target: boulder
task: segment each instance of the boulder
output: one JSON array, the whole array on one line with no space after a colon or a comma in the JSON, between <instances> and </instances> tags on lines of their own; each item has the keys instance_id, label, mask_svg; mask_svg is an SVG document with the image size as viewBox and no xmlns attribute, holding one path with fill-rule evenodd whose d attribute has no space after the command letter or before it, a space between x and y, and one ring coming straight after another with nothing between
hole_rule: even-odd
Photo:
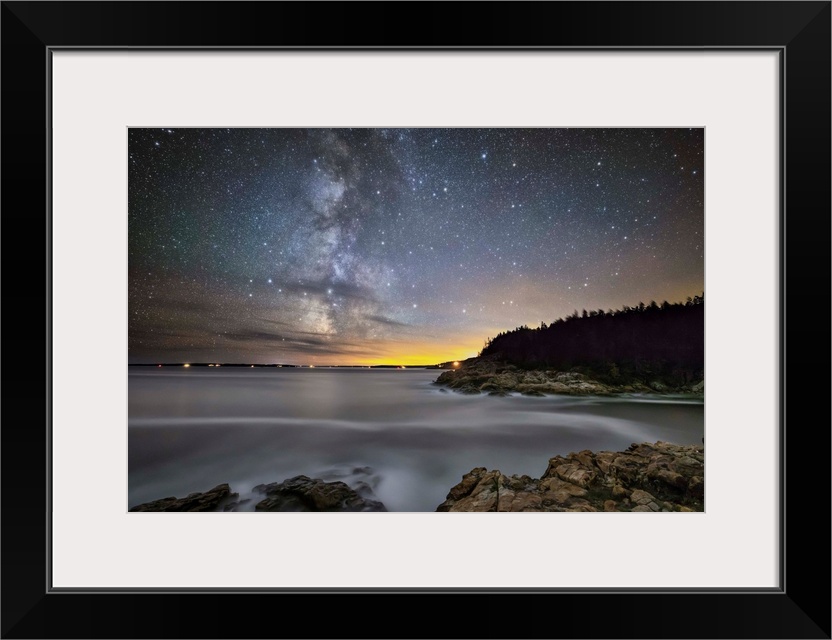
<instances>
[{"instance_id":1,"label":"boulder","mask_svg":"<svg viewBox=\"0 0 832 640\"><path fill-rule=\"evenodd\" d=\"M147 512L152 511L175 512L206 512L215 511L226 498L238 497L237 493L231 494L229 484L221 484L203 493L192 493L183 498L170 497L140 504L130 508L129 512Z\"/></svg>"},{"instance_id":2,"label":"boulder","mask_svg":"<svg viewBox=\"0 0 832 640\"><path fill-rule=\"evenodd\" d=\"M255 510L261 512L303 511L322 512L345 511L359 512L370 511L386 511L384 505L378 501L364 498L342 481L326 482L303 475L299 475L279 483L258 486L252 489L267 496L255 505Z\"/></svg>"}]
</instances>

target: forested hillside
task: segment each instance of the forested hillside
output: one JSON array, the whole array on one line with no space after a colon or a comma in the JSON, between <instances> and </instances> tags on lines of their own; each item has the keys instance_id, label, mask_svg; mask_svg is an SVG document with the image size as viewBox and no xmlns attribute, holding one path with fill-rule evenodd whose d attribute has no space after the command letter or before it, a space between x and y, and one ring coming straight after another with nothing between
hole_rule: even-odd
<instances>
[{"instance_id":1,"label":"forested hillside","mask_svg":"<svg viewBox=\"0 0 832 640\"><path fill-rule=\"evenodd\" d=\"M536 328L519 327L488 340L480 355L493 356L525 368L547 367L562 370L581 369L609 381L625 378L657 376L683 382L702 378L704 366L704 294L690 298L684 303L640 303L633 307L626 306L619 310L584 310Z\"/></svg>"}]
</instances>

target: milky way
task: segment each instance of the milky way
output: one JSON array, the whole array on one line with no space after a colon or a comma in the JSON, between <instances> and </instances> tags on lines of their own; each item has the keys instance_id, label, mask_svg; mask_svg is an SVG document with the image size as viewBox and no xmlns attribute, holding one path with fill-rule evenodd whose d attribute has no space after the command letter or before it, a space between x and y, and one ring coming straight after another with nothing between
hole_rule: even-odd
<instances>
[{"instance_id":1,"label":"milky way","mask_svg":"<svg viewBox=\"0 0 832 640\"><path fill-rule=\"evenodd\" d=\"M186 361L310 364L427 364L474 356L489 336L526 324L533 327L581 309L609 309L644 301L678 301L704 291L704 130L696 129L133 129L129 130L129 362Z\"/></svg>"}]
</instances>

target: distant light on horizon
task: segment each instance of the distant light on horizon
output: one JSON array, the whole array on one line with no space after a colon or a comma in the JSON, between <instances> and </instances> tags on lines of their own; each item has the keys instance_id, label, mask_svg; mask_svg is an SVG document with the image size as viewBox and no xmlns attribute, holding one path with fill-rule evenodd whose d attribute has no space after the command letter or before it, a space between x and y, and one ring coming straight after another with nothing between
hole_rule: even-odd
<instances>
[{"instance_id":1,"label":"distant light on horizon","mask_svg":"<svg viewBox=\"0 0 832 640\"><path fill-rule=\"evenodd\" d=\"M129 363L187 362L195 366L279 362L292 365L417 366L459 362L480 352L485 339L526 324L550 323L577 310L614 309L651 300L677 302L704 290L704 128L442 128L310 128L180 129L128 128Z\"/></svg>"}]
</instances>

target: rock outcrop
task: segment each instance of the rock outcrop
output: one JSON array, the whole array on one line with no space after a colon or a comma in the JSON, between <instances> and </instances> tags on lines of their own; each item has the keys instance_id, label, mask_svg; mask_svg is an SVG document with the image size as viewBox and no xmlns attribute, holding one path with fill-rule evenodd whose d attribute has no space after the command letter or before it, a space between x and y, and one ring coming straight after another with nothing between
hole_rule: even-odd
<instances>
[{"instance_id":1,"label":"rock outcrop","mask_svg":"<svg viewBox=\"0 0 832 640\"><path fill-rule=\"evenodd\" d=\"M253 488L252 492L266 496L254 505L254 510L259 512L282 511L330 512L335 511L386 511L385 506L376 499L369 485L362 481L357 484L358 492L342 481L327 482L301 475L279 483L261 484ZM137 505L128 510L132 512L168 511L191 512L208 512L212 511L231 512L239 511L242 506L250 502L250 498L240 500L239 494L231 492L228 484L221 484L207 492L191 494L184 498L169 497Z\"/></svg>"},{"instance_id":2,"label":"rock outcrop","mask_svg":"<svg viewBox=\"0 0 832 640\"><path fill-rule=\"evenodd\" d=\"M255 511L313 511L317 512L348 511L358 512L367 511L386 511L384 505L378 501L362 497L345 483L340 481L328 482L299 475L283 482L255 486L253 491L263 494L267 497L255 505Z\"/></svg>"},{"instance_id":3,"label":"rock outcrop","mask_svg":"<svg viewBox=\"0 0 832 640\"><path fill-rule=\"evenodd\" d=\"M677 388L672 388L659 381L644 383L633 381L626 384L609 384L600 382L578 372L536 369L526 370L491 356L468 359L462 362L459 367L443 371L434 383L462 393L472 394L487 393L491 395L506 395L515 392L531 396L540 396L552 394L567 395L611 395L623 393L683 393L700 394L704 393L704 381Z\"/></svg>"},{"instance_id":4,"label":"rock outcrop","mask_svg":"<svg viewBox=\"0 0 832 640\"><path fill-rule=\"evenodd\" d=\"M232 494L228 484L221 484L203 493L198 492L190 494L183 498L169 497L137 505L129 509L130 512L162 511L167 512L203 512L216 510L225 499L237 497L237 494Z\"/></svg>"},{"instance_id":5,"label":"rock outcrop","mask_svg":"<svg viewBox=\"0 0 832 640\"><path fill-rule=\"evenodd\" d=\"M595 452L585 451L551 458L543 477L536 479L526 476L507 476L498 471L489 471L481 466L464 475L461 482L452 488L437 511L516 511L633 511L637 512L704 511L704 447L699 445L676 445L663 442L632 444L625 452Z\"/></svg>"}]
</instances>

